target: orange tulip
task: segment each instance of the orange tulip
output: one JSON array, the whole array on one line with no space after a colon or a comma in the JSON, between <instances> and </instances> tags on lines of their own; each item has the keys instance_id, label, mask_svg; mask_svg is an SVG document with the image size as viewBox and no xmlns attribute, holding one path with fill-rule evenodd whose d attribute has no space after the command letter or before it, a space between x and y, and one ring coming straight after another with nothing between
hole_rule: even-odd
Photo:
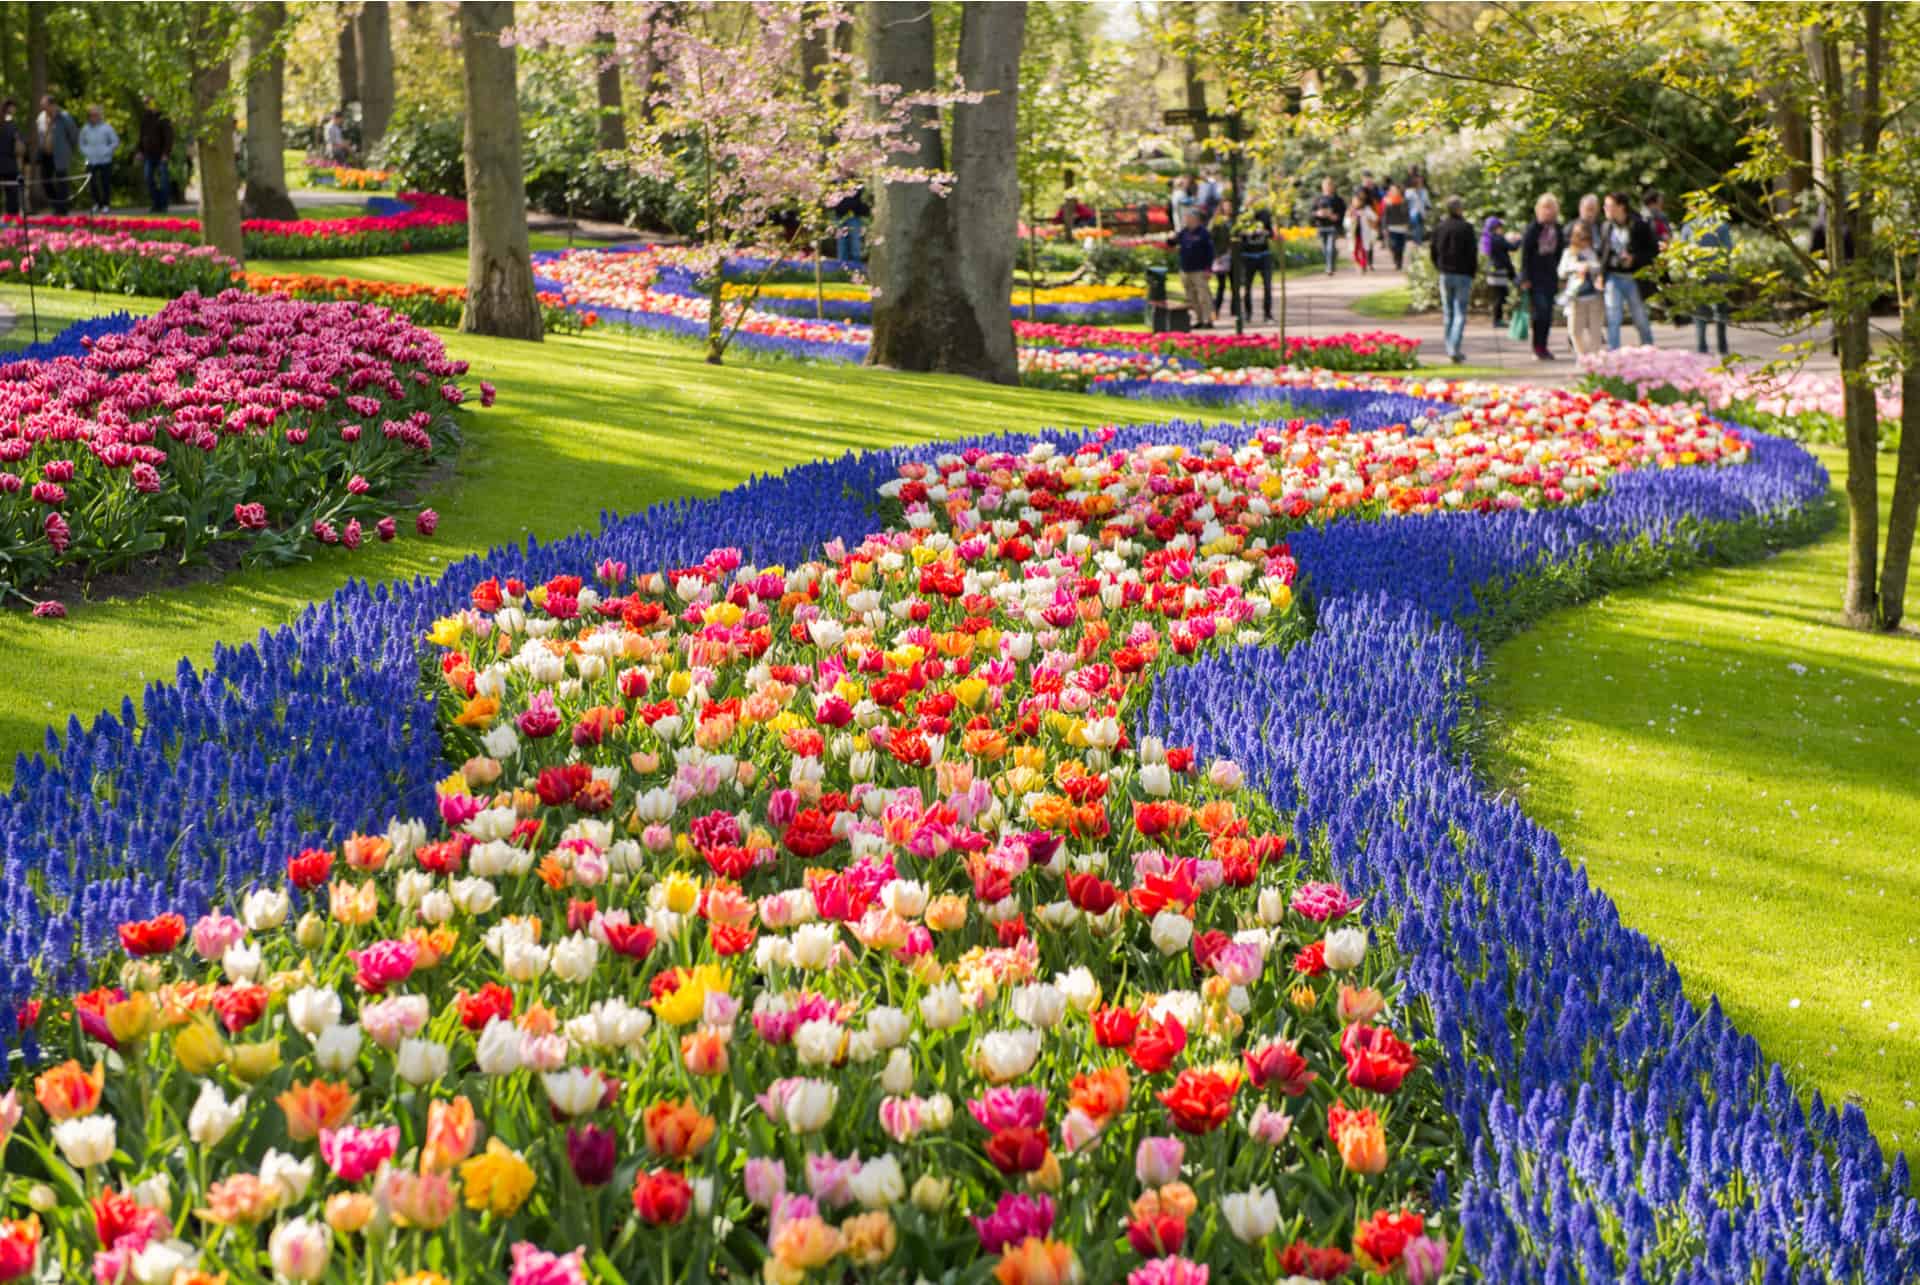
<instances>
[{"instance_id":1,"label":"orange tulip","mask_svg":"<svg viewBox=\"0 0 1920 1285\"><path fill-rule=\"evenodd\" d=\"M1082 1278L1080 1265L1070 1246L1061 1242L1029 1236L1017 1246L1008 1248L994 1272L994 1279L1001 1285L1076 1285Z\"/></svg>"},{"instance_id":2,"label":"orange tulip","mask_svg":"<svg viewBox=\"0 0 1920 1285\"><path fill-rule=\"evenodd\" d=\"M658 1102L647 1110L642 1121L648 1148L664 1159L684 1160L699 1152L713 1137L717 1125L714 1119L701 1113L690 1100Z\"/></svg>"},{"instance_id":3,"label":"orange tulip","mask_svg":"<svg viewBox=\"0 0 1920 1285\"><path fill-rule=\"evenodd\" d=\"M91 1071L84 1070L77 1061L70 1060L35 1078L35 1097L52 1121L59 1122L89 1114L99 1107L104 1083L104 1066L97 1061Z\"/></svg>"},{"instance_id":4,"label":"orange tulip","mask_svg":"<svg viewBox=\"0 0 1920 1285\"><path fill-rule=\"evenodd\" d=\"M434 1101L429 1108L426 1136L421 1152L420 1161L423 1172L441 1171L453 1168L470 1155L477 1140L477 1124L473 1106L466 1096L459 1096L449 1101Z\"/></svg>"},{"instance_id":5,"label":"orange tulip","mask_svg":"<svg viewBox=\"0 0 1920 1285\"><path fill-rule=\"evenodd\" d=\"M346 1084L315 1079L304 1084L296 1083L276 1099L286 1116L289 1136L296 1143L316 1139L321 1130L339 1127L350 1117L357 1103L357 1097Z\"/></svg>"}]
</instances>

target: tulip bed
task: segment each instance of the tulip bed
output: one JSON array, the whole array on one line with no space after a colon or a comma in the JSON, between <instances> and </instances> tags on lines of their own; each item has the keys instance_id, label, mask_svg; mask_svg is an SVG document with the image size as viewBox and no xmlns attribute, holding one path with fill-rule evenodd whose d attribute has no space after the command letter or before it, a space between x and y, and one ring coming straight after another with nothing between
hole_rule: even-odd
<instances>
[{"instance_id":1,"label":"tulip bed","mask_svg":"<svg viewBox=\"0 0 1920 1285\"><path fill-rule=\"evenodd\" d=\"M298 303L229 291L211 298L188 293L149 318L83 323L82 334L0 366L0 597L20 597L44 614L62 614L58 601L33 599L36 589L59 576L91 579L163 555L183 563L204 559L215 544L237 543L249 561L282 562L303 556L318 542L357 547L364 535L393 539L393 500L459 432L449 409L460 402L464 364L449 360L438 338L382 309L364 305ZM429 509L416 516L416 528L430 534L434 519Z\"/></svg>"},{"instance_id":2,"label":"tulip bed","mask_svg":"<svg viewBox=\"0 0 1920 1285\"><path fill-rule=\"evenodd\" d=\"M216 293L230 285L240 265L211 247L144 240L120 233L84 231L59 231L0 224L0 283L32 281L43 286L117 294L172 298L189 292Z\"/></svg>"},{"instance_id":3,"label":"tulip bed","mask_svg":"<svg viewBox=\"0 0 1920 1285\"><path fill-rule=\"evenodd\" d=\"M1720 360L1707 354L1647 347L1626 347L1581 358L1585 385L1621 396L1665 402L1690 402L1802 440L1843 441L1844 383L1838 374L1817 374L1801 369L1772 373L1737 367L1723 368ZM1900 382L1891 380L1874 387L1875 400L1888 450L1897 445L1902 402Z\"/></svg>"},{"instance_id":4,"label":"tulip bed","mask_svg":"<svg viewBox=\"0 0 1920 1285\"><path fill-rule=\"evenodd\" d=\"M465 246L467 237L467 211L465 201L427 193L402 193L397 200L376 198L368 206L386 211L356 217L283 220L249 219L242 223L245 257L271 259L326 258L406 253ZM189 241L200 236L200 220L191 217L145 216L40 215L26 221L31 228L80 231L166 242Z\"/></svg>"},{"instance_id":5,"label":"tulip bed","mask_svg":"<svg viewBox=\"0 0 1920 1285\"><path fill-rule=\"evenodd\" d=\"M1458 410L1366 389L1318 392L1349 424L1113 429L1052 452L1025 439L845 458L460 565L437 583L345 590L291 627L148 694L138 732L131 711L70 732L3 800L5 1013L34 995L13 1038L43 1079L16 1081L5 1263L61 1271L226 1271L230 1280L506 1276L518 1282L698 1277L1189 1281L1353 1274L1427 1282L1467 1264L1486 1278L1909 1279L1920 1266L1920 1212L1855 1112L1804 1104L1717 1011L1692 1004L1672 970L1510 802L1488 798L1454 744L1483 637L1592 587L1794 537L1816 519L1825 472L1790 443L1726 433L1693 413L1447 385ZM1480 512L1436 512L1454 482Z\"/></svg>"},{"instance_id":6,"label":"tulip bed","mask_svg":"<svg viewBox=\"0 0 1920 1285\"><path fill-rule=\"evenodd\" d=\"M1014 318L1023 321L1049 322L1138 321L1146 316L1146 299L1139 287L1073 285L1042 288L1034 291L1015 289L1012 299ZM871 290L864 285L836 283L816 287L809 283L767 283L757 289L744 282L725 286L725 298L743 298L753 294L753 307L768 312L801 317L867 322L872 318ZM657 278L661 289L705 295L698 284L680 275L664 274Z\"/></svg>"},{"instance_id":7,"label":"tulip bed","mask_svg":"<svg viewBox=\"0 0 1920 1285\"><path fill-rule=\"evenodd\" d=\"M311 274L277 274L246 272L242 283L252 292L314 302L349 302L373 304L390 310L419 325L449 328L457 326L466 302L466 287L375 281L352 277ZM563 295L543 291L538 296L547 333L578 333L598 323L593 311L572 309Z\"/></svg>"},{"instance_id":8,"label":"tulip bed","mask_svg":"<svg viewBox=\"0 0 1920 1285\"><path fill-rule=\"evenodd\" d=\"M1077 325L1058 325L1020 320L1016 309L1015 332L1023 381L1033 386L1131 395L1155 381L1176 378L1194 388L1240 384L1250 374L1272 374L1277 362L1324 369L1411 369L1417 366L1418 341L1383 333L1338 335L1279 344L1261 337L1163 336ZM686 253L649 248L536 252L533 257L538 288L566 298L575 310L591 310L597 320L706 339L708 301L696 284L705 267ZM868 327L841 320L812 321L811 287L794 286L810 300L804 308L772 310L764 298L748 309L736 302L723 305L728 326L739 322L733 342L750 351L822 361L862 362L871 337ZM728 276L733 278L736 260L728 259Z\"/></svg>"}]
</instances>

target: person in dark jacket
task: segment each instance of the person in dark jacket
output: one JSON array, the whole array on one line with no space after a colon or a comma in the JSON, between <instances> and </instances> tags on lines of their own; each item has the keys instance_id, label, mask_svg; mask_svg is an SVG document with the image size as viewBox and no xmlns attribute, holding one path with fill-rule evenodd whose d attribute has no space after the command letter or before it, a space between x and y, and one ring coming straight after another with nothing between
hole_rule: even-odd
<instances>
[{"instance_id":1,"label":"person in dark jacket","mask_svg":"<svg viewBox=\"0 0 1920 1285\"><path fill-rule=\"evenodd\" d=\"M1337 243L1346 218L1347 208L1345 201L1338 195L1334 179L1326 176L1322 181L1321 192L1310 205L1310 217L1320 236L1325 264L1326 275L1334 275L1337 257Z\"/></svg>"},{"instance_id":2,"label":"person in dark jacket","mask_svg":"<svg viewBox=\"0 0 1920 1285\"><path fill-rule=\"evenodd\" d=\"M858 262L864 258L864 230L871 213L863 186L829 207L829 214L835 221L835 256L844 262Z\"/></svg>"},{"instance_id":3,"label":"person in dark jacket","mask_svg":"<svg viewBox=\"0 0 1920 1285\"><path fill-rule=\"evenodd\" d=\"M1474 230L1464 217L1464 199L1457 195L1447 199L1445 216L1434 230L1428 251L1439 274L1445 344L1450 358L1457 363L1465 360L1462 346L1474 277L1478 267L1478 249Z\"/></svg>"},{"instance_id":4,"label":"person in dark jacket","mask_svg":"<svg viewBox=\"0 0 1920 1285\"><path fill-rule=\"evenodd\" d=\"M1605 276L1605 312L1608 349L1619 349L1623 315L1630 311L1643 345L1654 346L1654 337L1637 277L1651 268L1659 250L1652 227L1635 212L1626 192L1615 192L1606 196L1602 243L1598 247Z\"/></svg>"},{"instance_id":5,"label":"person in dark jacket","mask_svg":"<svg viewBox=\"0 0 1920 1285\"><path fill-rule=\"evenodd\" d=\"M1264 317L1267 322L1273 322L1273 259L1272 246L1274 231L1273 217L1269 209L1261 207L1241 218L1237 235L1241 249L1241 278L1237 288L1240 293L1242 314L1252 320L1252 285L1255 275L1262 276Z\"/></svg>"},{"instance_id":6,"label":"person in dark jacket","mask_svg":"<svg viewBox=\"0 0 1920 1285\"><path fill-rule=\"evenodd\" d=\"M1558 266L1566 244L1566 234L1560 222L1560 207L1556 196L1547 192L1536 201L1534 220L1524 232L1521 243L1520 282L1525 289L1530 307L1531 333L1535 358L1544 361L1554 360L1548 342L1558 289Z\"/></svg>"},{"instance_id":7,"label":"person in dark jacket","mask_svg":"<svg viewBox=\"0 0 1920 1285\"><path fill-rule=\"evenodd\" d=\"M18 106L15 99L9 98L0 103L0 200L4 201L5 215L19 216L23 209L22 198L24 183L22 172L23 143L16 115Z\"/></svg>"},{"instance_id":8,"label":"person in dark jacket","mask_svg":"<svg viewBox=\"0 0 1920 1285\"><path fill-rule=\"evenodd\" d=\"M1196 204L1188 209L1185 216L1185 225L1168 243L1176 249L1183 288L1195 329L1211 329L1213 321L1212 300L1210 290L1214 251L1212 238L1205 225L1199 208Z\"/></svg>"},{"instance_id":9,"label":"person in dark jacket","mask_svg":"<svg viewBox=\"0 0 1920 1285\"><path fill-rule=\"evenodd\" d=\"M1499 215L1489 215L1483 223L1480 242L1481 253L1488 259L1488 284L1492 307L1492 323L1497 330L1506 324L1506 302L1516 274L1512 254L1513 247L1506 234L1504 221Z\"/></svg>"},{"instance_id":10,"label":"person in dark jacket","mask_svg":"<svg viewBox=\"0 0 1920 1285\"><path fill-rule=\"evenodd\" d=\"M175 142L174 130L171 122L158 108L154 98L149 96L145 99L139 122L137 157L142 163L152 213L164 214L170 206L170 158Z\"/></svg>"}]
</instances>

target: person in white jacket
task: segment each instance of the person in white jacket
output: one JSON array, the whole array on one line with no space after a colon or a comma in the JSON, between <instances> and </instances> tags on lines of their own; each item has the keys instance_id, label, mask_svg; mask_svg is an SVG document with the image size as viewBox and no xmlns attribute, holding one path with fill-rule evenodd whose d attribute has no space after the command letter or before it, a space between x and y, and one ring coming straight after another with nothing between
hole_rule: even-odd
<instances>
[{"instance_id":1,"label":"person in white jacket","mask_svg":"<svg viewBox=\"0 0 1920 1285\"><path fill-rule=\"evenodd\" d=\"M87 123L79 129L79 147L89 175L88 191L92 201L91 209L94 214L108 213L111 203L111 175L113 159L120 141L115 129L105 121L100 105L91 105L87 112Z\"/></svg>"},{"instance_id":2,"label":"person in white jacket","mask_svg":"<svg viewBox=\"0 0 1920 1285\"><path fill-rule=\"evenodd\" d=\"M1573 226L1568 247L1561 256L1558 272L1563 284L1560 300L1568 318L1570 335L1577 355L1584 357L1601 351L1604 347L1602 327L1603 301L1601 290L1603 275L1600 260L1594 249L1592 237L1585 225L1576 222Z\"/></svg>"}]
</instances>

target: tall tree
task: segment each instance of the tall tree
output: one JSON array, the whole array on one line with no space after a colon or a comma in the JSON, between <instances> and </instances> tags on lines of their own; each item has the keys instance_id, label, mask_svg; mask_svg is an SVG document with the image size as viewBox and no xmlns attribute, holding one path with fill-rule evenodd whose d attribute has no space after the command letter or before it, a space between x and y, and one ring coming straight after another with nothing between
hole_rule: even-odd
<instances>
[{"instance_id":1,"label":"tall tree","mask_svg":"<svg viewBox=\"0 0 1920 1285\"><path fill-rule=\"evenodd\" d=\"M954 104L954 184L945 200L925 185L882 181L877 195L871 272L876 285L870 363L903 369L948 371L1011 384L1018 380L1011 328L1012 257L1017 229L1018 191L1013 126L1025 4L989 5L968 3L963 9L959 73L967 93L989 95L982 102ZM934 31L930 6L912 0L890 0L868 6L869 74L872 84L896 86L908 97L930 93L936 82ZM946 168L938 108L916 106L890 157L889 165L938 170ZM977 226L962 230L962 220L976 220Z\"/></svg>"},{"instance_id":2,"label":"tall tree","mask_svg":"<svg viewBox=\"0 0 1920 1285\"><path fill-rule=\"evenodd\" d=\"M298 213L287 191L284 158L283 104L285 59L282 37L287 15L285 0L262 0L249 10L248 37L248 77L246 91L246 156L244 212L248 217L293 220Z\"/></svg>"},{"instance_id":3,"label":"tall tree","mask_svg":"<svg viewBox=\"0 0 1920 1285\"><path fill-rule=\"evenodd\" d=\"M239 260L244 258L238 176L235 161L231 63L241 25L241 15L228 5L202 0L187 6L190 93L192 104L191 137L195 139L203 242Z\"/></svg>"},{"instance_id":4,"label":"tall tree","mask_svg":"<svg viewBox=\"0 0 1920 1285\"><path fill-rule=\"evenodd\" d=\"M462 331L538 341L543 337L542 316L532 277L517 89L516 50L502 42L501 34L513 25L513 0L463 0L459 7L465 89L465 172L469 209L468 298L459 324Z\"/></svg>"},{"instance_id":5,"label":"tall tree","mask_svg":"<svg viewBox=\"0 0 1920 1285\"><path fill-rule=\"evenodd\" d=\"M27 4L27 73L29 104L29 112L37 111L40 100L48 92L49 84L48 60L49 56L49 36L46 21L48 7L37 4Z\"/></svg>"},{"instance_id":6,"label":"tall tree","mask_svg":"<svg viewBox=\"0 0 1920 1285\"><path fill-rule=\"evenodd\" d=\"M338 106L342 110L359 101L361 96L356 27L356 22L350 7L347 3L342 2L335 5L337 28L337 71L339 94Z\"/></svg>"},{"instance_id":7,"label":"tall tree","mask_svg":"<svg viewBox=\"0 0 1920 1285\"><path fill-rule=\"evenodd\" d=\"M384 136L392 117L395 104L395 75L392 49L390 9L387 0L363 0L355 26L356 46L362 116L362 149L370 152Z\"/></svg>"},{"instance_id":8,"label":"tall tree","mask_svg":"<svg viewBox=\"0 0 1920 1285\"><path fill-rule=\"evenodd\" d=\"M600 33L606 49L599 51L596 76L596 91L598 111L596 136L600 149L610 151L624 151L627 147L624 114L624 107L620 66L614 55L614 37L611 31Z\"/></svg>"}]
</instances>

